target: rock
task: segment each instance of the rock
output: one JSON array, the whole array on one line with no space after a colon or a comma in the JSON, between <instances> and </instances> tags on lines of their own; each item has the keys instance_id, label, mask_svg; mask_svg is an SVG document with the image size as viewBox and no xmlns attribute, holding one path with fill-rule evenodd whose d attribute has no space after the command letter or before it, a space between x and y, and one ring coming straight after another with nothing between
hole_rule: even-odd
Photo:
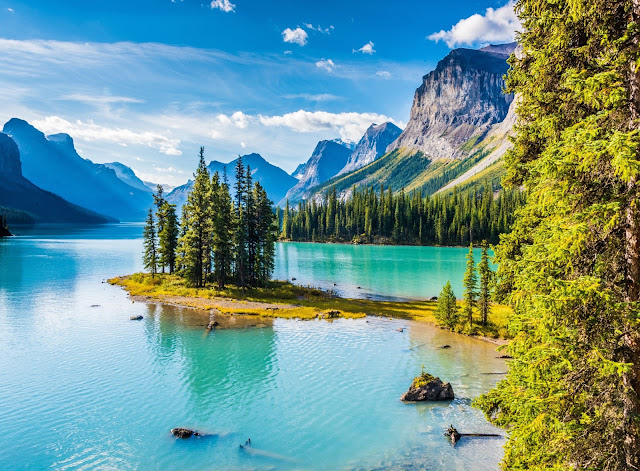
<instances>
[{"instance_id":1,"label":"rock","mask_svg":"<svg viewBox=\"0 0 640 471\"><path fill-rule=\"evenodd\" d=\"M292 276L291 281L296 281L296 279L297 278L293 277Z\"/></svg>"},{"instance_id":2,"label":"rock","mask_svg":"<svg viewBox=\"0 0 640 471\"><path fill-rule=\"evenodd\" d=\"M439 378L433 376L427 373L423 373L414 379L409 389L401 398L402 401L437 401L454 399L454 393L450 383L445 383Z\"/></svg>"},{"instance_id":3,"label":"rock","mask_svg":"<svg viewBox=\"0 0 640 471\"><path fill-rule=\"evenodd\" d=\"M442 349L446 349L451 348L451 346L447 344L443 345L442 345L438 348Z\"/></svg>"},{"instance_id":4,"label":"rock","mask_svg":"<svg viewBox=\"0 0 640 471\"><path fill-rule=\"evenodd\" d=\"M374 161L385 153L386 149L403 131L391 122L387 122L379 125L373 123L367 130L349 157L345 167L340 170L339 175L353 171L365 166Z\"/></svg>"},{"instance_id":5,"label":"rock","mask_svg":"<svg viewBox=\"0 0 640 471\"><path fill-rule=\"evenodd\" d=\"M100 305L96 304L90 306L91 308L100 307Z\"/></svg>"},{"instance_id":6,"label":"rock","mask_svg":"<svg viewBox=\"0 0 640 471\"><path fill-rule=\"evenodd\" d=\"M171 434L178 438L183 439L187 439L191 437L192 436L198 436L202 435L198 432L190 429L184 428L174 428L172 429L171 430Z\"/></svg>"},{"instance_id":7,"label":"rock","mask_svg":"<svg viewBox=\"0 0 640 471\"><path fill-rule=\"evenodd\" d=\"M451 442L454 447L461 437L461 435L453 425L450 425L448 429L445 431L444 435L450 438Z\"/></svg>"},{"instance_id":8,"label":"rock","mask_svg":"<svg viewBox=\"0 0 640 471\"><path fill-rule=\"evenodd\" d=\"M132 316L131 315L130 320L142 320L143 318L143 316L142 315L138 315L136 316Z\"/></svg>"},{"instance_id":9,"label":"rock","mask_svg":"<svg viewBox=\"0 0 640 471\"><path fill-rule=\"evenodd\" d=\"M437 301L438 299L438 297L436 296L434 296L430 298L430 301Z\"/></svg>"},{"instance_id":10,"label":"rock","mask_svg":"<svg viewBox=\"0 0 640 471\"><path fill-rule=\"evenodd\" d=\"M211 321L207 326L207 330L211 330L220 324L216 321Z\"/></svg>"},{"instance_id":11,"label":"rock","mask_svg":"<svg viewBox=\"0 0 640 471\"><path fill-rule=\"evenodd\" d=\"M405 330L402 328L397 328L396 330L399 332L403 332Z\"/></svg>"},{"instance_id":12,"label":"rock","mask_svg":"<svg viewBox=\"0 0 640 471\"><path fill-rule=\"evenodd\" d=\"M361 289L360 285L359 287L358 285L357 289Z\"/></svg>"}]
</instances>

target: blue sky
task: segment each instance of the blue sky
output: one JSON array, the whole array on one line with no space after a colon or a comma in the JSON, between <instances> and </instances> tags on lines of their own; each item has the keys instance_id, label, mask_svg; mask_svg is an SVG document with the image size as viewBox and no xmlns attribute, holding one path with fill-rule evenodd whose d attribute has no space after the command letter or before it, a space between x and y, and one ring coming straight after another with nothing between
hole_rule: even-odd
<instances>
[{"instance_id":1,"label":"blue sky","mask_svg":"<svg viewBox=\"0 0 640 471\"><path fill-rule=\"evenodd\" d=\"M473 47L511 41L517 25L510 3L464 0L451 4L413 0L379 1L348 0L315 2L232 0L194 1L190 0L38 1L0 0L0 119L4 122L14 116L28 120L46 133L69 132L82 156L98 162L119 161L131 166L144 179L179 185L188 179L196 165L198 147L204 144L208 160L230 161L239 154L257 152L289 172L309 157L318 140L338 138L357 140L370 124L391 120L402 127L408 119L413 95L421 80L452 47Z\"/></svg>"}]
</instances>

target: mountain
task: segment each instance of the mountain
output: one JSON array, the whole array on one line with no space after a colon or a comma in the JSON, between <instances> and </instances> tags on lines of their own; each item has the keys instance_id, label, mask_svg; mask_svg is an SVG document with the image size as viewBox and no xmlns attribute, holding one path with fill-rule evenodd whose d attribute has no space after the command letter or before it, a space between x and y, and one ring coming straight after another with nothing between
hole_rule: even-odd
<instances>
[{"instance_id":1,"label":"mountain","mask_svg":"<svg viewBox=\"0 0 640 471\"><path fill-rule=\"evenodd\" d=\"M288 189L296 184L297 180L280 168L266 161L263 157L255 153L242 156L243 163L245 167L250 167L252 177L254 182L259 181L266 191L269 198L274 202L280 201L285 195ZM221 178L226 173L232 196L235 195L235 169L238 159L236 159L226 164L218 161L212 161L208 166L209 171L212 175L217 171ZM190 180L185 184L177 187L170 192L166 197L169 202L176 205L179 209L186 202L187 196L194 183Z\"/></svg>"},{"instance_id":2,"label":"mountain","mask_svg":"<svg viewBox=\"0 0 640 471\"><path fill-rule=\"evenodd\" d=\"M407 191L418 190L429 195L448 187L453 182L461 183L490 169L492 177L501 172L501 158L511 145L509 140L515 120L515 103L513 95L503 93L504 77L509 67L506 61L515 48L517 43L502 45L494 45L476 50L462 48L451 51L433 71L424 76L420 87L416 90L408 124L398 138L387 147L385 154L371 163L353 171L340 174L307 192L309 197L319 198L331 188L335 188L342 199L348 197L354 185L379 188L380 184L397 191L403 188Z\"/></svg>"},{"instance_id":3,"label":"mountain","mask_svg":"<svg viewBox=\"0 0 640 471\"><path fill-rule=\"evenodd\" d=\"M102 164L111 169L115 172L117 177L122 181L132 187L142 191L149 192L153 192L143 181L138 178L133 170L129 167L121 163L116 162Z\"/></svg>"},{"instance_id":4,"label":"mountain","mask_svg":"<svg viewBox=\"0 0 640 471\"><path fill-rule=\"evenodd\" d=\"M306 193L311 189L331 178L339 172L346 164L351 154L351 150L343 145L335 141L323 140L318 143L312 155L305 165L304 169L304 173L296 184L287 192L285 197L279 203L282 207L287 201L294 202L306 197Z\"/></svg>"},{"instance_id":5,"label":"mountain","mask_svg":"<svg viewBox=\"0 0 640 471\"><path fill-rule=\"evenodd\" d=\"M380 125L372 124L366 131L364 135L354 148L344 168L340 170L339 174L347 173L356 170L369 164L381 156L386 153L386 148L396 140L403 131L391 122L387 122Z\"/></svg>"},{"instance_id":6,"label":"mountain","mask_svg":"<svg viewBox=\"0 0 640 471\"><path fill-rule=\"evenodd\" d=\"M79 156L74 146L73 140L68 134L57 134L45 137L45 135L25 121L14 118L5 124L3 132L11 136L19 148L22 164L23 175L30 181L45 190L53 192L70 202L100 213L122 220L142 220L153 200L150 193L131 186L119 179L113 169L101 164L96 164Z\"/></svg>"},{"instance_id":7,"label":"mountain","mask_svg":"<svg viewBox=\"0 0 640 471\"><path fill-rule=\"evenodd\" d=\"M147 181L143 181L143 182L147 188L148 188L153 192L155 192L157 188L158 183L151 182ZM168 193L169 192L175 188L177 188L173 185L166 184L164 183L159 184L163 186L163 190Z\"/></svg>"},{"instance_id":8,"label":"mountain","mask_svg":"<svg viewBox=\"0 0 640 471\"><path fill-rule=\"evenodd\" d=\"M75 205L52 193L38 187L23 177L20 153L17 144L6 134L0 133L0 214L6 215L10 224L21 223L72 223L95 224L111 222L117 222L117 220L96 213Z\"/></svg>"}]
</instances>

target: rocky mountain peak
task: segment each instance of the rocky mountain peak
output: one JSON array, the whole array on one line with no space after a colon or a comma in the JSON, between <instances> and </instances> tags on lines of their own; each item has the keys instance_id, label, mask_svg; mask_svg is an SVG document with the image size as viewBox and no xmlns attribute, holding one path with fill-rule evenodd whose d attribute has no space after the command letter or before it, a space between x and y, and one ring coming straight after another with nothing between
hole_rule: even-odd
<instances>
[{"instance_id":1,"label":"rocky mountain peak","mask_svg":"<svg viewBox=\"0 0 640 471\"><path fill-rule=\"evenodd\" d=\"M341 174L353 171L365 166L374 161L385 153L387 147L398 138L402 131L401 129L391 122L387 122L382 124L372 124L366 131L364 135L355 147L345 166L338 174Z\"/></svg>"},{"instance_id":2,"label":"rocky mountain peak","mask_svg":"<svg viewBox=\"0 0 640 471\"><path fill-rule=\"evenodd\" d=\"M402 147L424 152L430 159L453 158L465 157L464 144L472 140L476 141L485 136L492 126L503 121L507 114L514 95L503 93L504 81L503 77L508 71L507 57L515 50L516 43L502 45L492 45L478 50L462 48L453 50L441 60L433 71L423 77L423 83L416 91L408 125L398 139L388 147L387 152Z\"/></svg>"}]
</instances>

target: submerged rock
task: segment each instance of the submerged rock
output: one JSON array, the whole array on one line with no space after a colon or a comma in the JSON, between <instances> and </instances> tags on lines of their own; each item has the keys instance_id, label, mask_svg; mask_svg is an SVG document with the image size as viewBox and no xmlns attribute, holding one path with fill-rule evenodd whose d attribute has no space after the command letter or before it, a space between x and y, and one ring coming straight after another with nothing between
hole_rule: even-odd
<instances>
[{"instance_id":1,"label":"submerged rock","mask_svg":"<svg viewBox=\"0 0 640 471\"><path fill-rule=\"evenodd\" d=\"M211 330L219 325L220 324L216 321L211 321L207 326L207 330Z\"/></svg>"},{"instance_id":2,"label":"submerged rock","mask_svg":"<svg viewBox=\"0 0 640 471\"><path fill-rule=\"evenodd\" d=\"M201 434L197 431L185 428L182 428L178 427L180 428L175 428L171 429L171 434L178 438L183 439L187 439L191 437L192 436L200 436Z\"/></svg>"},{"instance_id":3,"label":"submerged rock","mask_svg":"<svg viewBox=\"0 0 640 471\"><path fill-rule=\"evenodd\" d=\"M143 318L143 316L142 315L138 315L136 316L132 316L131 315L130 320L142 320Z\"/></svg>"},{"instance_id":4,"label":"submerged rock","mask_svg":"<svg viewBox=\"0 0 640 471\"><path fill-rule=\"evenodd\" d=\"M451 385L442 381L440 378L432 376L424 371L422 374L414 379L409 389L401 398L402 401L431 401L450 400L455 398L454 393Z\"/></svg>"}]
</instances>

